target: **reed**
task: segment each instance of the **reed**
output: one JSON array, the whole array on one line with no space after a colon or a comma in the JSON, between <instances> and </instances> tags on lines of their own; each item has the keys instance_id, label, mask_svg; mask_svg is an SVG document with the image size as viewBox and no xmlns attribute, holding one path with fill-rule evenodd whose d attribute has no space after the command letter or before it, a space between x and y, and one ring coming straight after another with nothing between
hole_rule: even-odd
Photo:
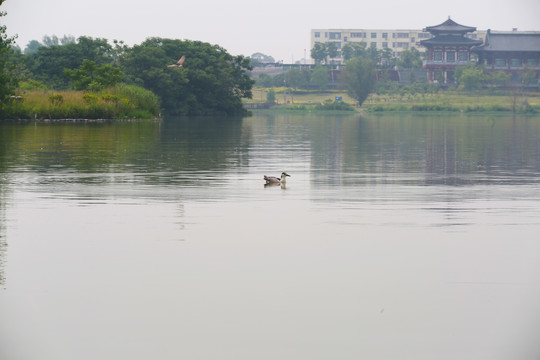
<instances>
[{"instance_id":1,"label":"reed","mask_svg":"<svg viewBox=\"0 0 540 360\"><path fill-rule=\"evenodd\" d=\"M97 93L78 91L66 91L32 90L20 91L20 98L16 98L1 107L0 118L5 119L131 119L135 118L150 119L159 116L160 106L158 97L151 92L138 86L121 84L115 87L106 89Z\"/></svg>"}]
</instances>

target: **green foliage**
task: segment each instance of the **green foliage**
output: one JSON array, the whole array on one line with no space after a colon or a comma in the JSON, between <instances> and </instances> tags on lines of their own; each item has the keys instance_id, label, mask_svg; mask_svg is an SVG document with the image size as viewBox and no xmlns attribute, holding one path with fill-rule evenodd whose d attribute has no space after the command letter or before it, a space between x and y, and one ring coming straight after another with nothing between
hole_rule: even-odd
<instances>
[{"instance_id":1,"label":"green foliage","mask_svg":"<svg viewBox=\"0 0 540 360\"><path fill-rule=\"evenodd\" d=\"M315 60L316 64L320 64L323 60L326 65L328 62L328 58L333 58L337 57L338 53L338 48L336 42L327 42L323 43L317 42L311 50L311 57Z\"/></svg>"},{"instance_id":2,"label":"green foliage","mask_svg":"<svg viewBox=\"0 0 540 360\"><path fill-rule=\"evenodd\" d=\"M357 57L367 57L367 54L366 49L367 43L363 42L358 42L360 43L349 43L345 44L342 48L342 55L345 61L347 61Z\"/></svg>"},{"instance_id":3,"label":"green foliage","mask_svg":"<svg viewBox=\"0 0 540 360\"><path fill-rule=\"evenodd\" d=\"M152 38L127 50L120 60L121 67L130 82L141 85L157 94L160 98L167 113L174 114L194 115L211 114L242 114L246 112L242 105L241 98L252 98L251 90L253 83L247 72L252 69L249 63L249 59L242 56L232 56L219 46L197 41ZM182 68L170 68L165 65L176 63L181 56L187 57Z\"/></svg>"},{"instance_id":4,"label":"green foliage","mask_svg":"<svg viewBox=\"0 0 540 360\"><path fill-rule=\"evenodd\" d=\"M0 119L64 119L68 118L81 119L117 119L140 118L145 119L154 118L159 115L160 108L157 96L145 89L132 85L119 84L118 86L104 90L102 93L85 93L73 91L51 94L40 91L29 91L24 96L24 101L13 101L3 108Z\"/></svg>"},{"instance_id":5,"label":"green foliage","mask_svg":"<svg viewBox=\"0 0 540 360\"><path fill-rule=\"evenodd\" d=\"M98 96L96 94L86 93L84 94L83 95L83 100L85 103L93 105L93 104L97 104L98 100Z\"/></svg>"},{"instance_id":6,"label":"green foliage","mask_svg":"<svg viewBox=\"0 0 540 360\"><path fill-rule=\"evenodd\" d=\"M420 52L415 48L406 49L402 52L400 57L397 63L398 66L405 69L421 69L423 64Z\"/></svg>"},{"instance_id":7,"label":"green foliage","mask_svg":"<svg viewBox=\"0 0 540 360\"><path fill-rule=\"evenodd\" d=\"M275 92L273 88L272 88L267 92L266 99L266 103L269 104L275 104L276 98Z\"/></svg>"},{"instance_id":8,"label":"green foliage","mask_svg":"<svg viewBox=\"0 0 540 360\"><path fill-rule=\"evenodd\" d=\"M76 42L68 42L62 45L40 46L35 52L26 54L24 62L30 73L29 78L39 81L47 85L47 87L57 89L67 89L70 85L70 79L65 76L64 69L76 69L82 66L84 60L92 61L99 67L106 64L113 64L115 51L106 39L95 39L88 37L79 37Z\"/></svg>"},{"instance_id":9,"label":"green foliage","mask_svg":"<svg viewBox=\"0 0 540 360\"><path fill-rule=\"evenodd\" d=\"M11 94L13 94L14 90L17 85L18 81L14 73L15 66L9 61L10 56L13 52L12 47L15 41L15 37L10 37L6 34L7 28L5 25L0 25L0 105L6 101ZM4 11L0 11L0 18L8 14ZM2 5L5 0L0 0L0 6Z\"/></svg>"},{"instance_id":10,"label":"green foliage","mask_svg":"<svg viewBox=\"0 0 540 360\"><path fill-rule=\"evenodd\" d=\"M272 77L267 74L263 74L265 73L262 74L261 73L256 81L256 84L261 87L270 87L273 85L273 81Z\"/></svg>"},{"instance_id":11,"label":"green foliage","mask_svg":"<svg viewBox=\"0 0 540 360\"><path fill-rule=\"evenodd\" d=\"M119 69L109 64L105 64L101 66L97 66L95 62L90 60L84 59L82 65L77 69L64 69L64 74L69 78L73 80L75 89L80 90L84 90L99 91L104 88L114 86L124 74Z\"/></svg>"},{"instance_id":12,"label":"green foliage","mask_svg":"<svg viewBox=\"0 0 540 360\"><path fill-rule=\"evenodd\" d=\"M288 86L296 89L300 87L303 87L309 83L309 75L307 71L295 69L291 69L285 75L286 79L286 83Z\"/></svg>"},{"instance_id":13,"label":"green foliage","mask_svg":"<svg viewBox=\"0 0 540 360\"><path fill-rule=\"evenodd\" d=\"M344 80L347 84L350 96L358 101L359 106L363 103L374 88L376 80L375 71L372 61L359 58L355 58L347 62L346 66L343 71Z\"/></svg>"},{"instance_id":14,"label":"green foliage","mask_svg":"<svg viewBox=\"0 0 540 360\"><path fill-rule=\"evenodd\" d=\"M311 74L310 84L320 89L325 89L328 85L329 79L329 75L328 70L325 66L317 65Z\"/></svg>"},{"instance_id":15,"label":"green foliage","mask_svg":"<svg viewBox=\"0 0 540 360\"><path fill-rule=\"evenodd\" d=\"M62 105L64 101L64 97L60 94L54 94L49 96L49 102L54 106L58 106Z\"/></svg>"},{"instance_id":16,"label":"green foliage","mask_svg":"<svg viewBox=\"0 0 540 360\"><path fill-rule=\"evenodd\" d=\"M354 107L342 101L336 101L328 100L323 103L316 106L316 110L331 111L355 111Z\"/></svg>"},{"instance_id":17,"label":"green foliage","mask_svg":"<svg viewBox=\"0 0 540 360\"><path fill-rule=\"evenodd\" d=\"M316 64L320 64L321 62L326 61L327 55L326 48L324 43L317 42L311 50L311 57L315 62Z\"/></svg>"},{"instance_id":18,"label":"green foliage","mask_svg":"<svg viewBox=\"0 0 540 360\"><path fill-rule=\"evenodd\" d=\"M19 84L19 89L24 91L33 90L48 90L47 86L43 83L35 80L30 79L28 80L23 82Z\"/></svg>"},{"instance_id":19,"label":"green foliage","mask_svg":"<svg viewBox=\"0 0 540 360\"><path fill-rule=\"evenodd\" d=\"M455 71L455 76L458 82L462 88L469 91L481 89L485 80L486 80L486 76L483 68L469 64L465 66L457 67Z\"/></svg>"},{"instance_id":20,"label":"green foliage","mask_svg":"<svg viewBox=\"0 0 540 360\"><path fill-rule=\"evenodd\" d=\"M112 89L111 88L111 93L119 97L121 103L123 99L128 99L133 104L136 109L143 109L148 112L153 116L157 116L160 111L160 101L157 95L156 95L151 91L139 86L121 83Z\"/></svg>"}]
</instances>

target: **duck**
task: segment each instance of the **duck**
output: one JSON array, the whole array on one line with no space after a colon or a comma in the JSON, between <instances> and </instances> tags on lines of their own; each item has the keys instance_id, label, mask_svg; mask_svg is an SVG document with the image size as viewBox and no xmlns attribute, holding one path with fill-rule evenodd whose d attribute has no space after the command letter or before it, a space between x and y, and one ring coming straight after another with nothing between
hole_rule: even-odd
<instances>
[{"instance_id":1,"label":"duck","mask_svg":"<svg viewBox=\"0 0 540 360\"><path fill-rule=\"evenodd\" d=\"M185 55L183 55L178 61L176 64L167 65L167 67L183 67L183 65L182 65L185 60Z\"/></svg>"},{"instance_id":2,"label":"duck","mask_svg":"<svg viewBox=\"0 0 540 360\"><path fill-rule=\"evenodd\" d=\"M286 182L286 177L290 177L290 175L285 172L282 172L281 174L281 178L270 176L264 175L264 180L265 180L267 185L269 184L273 184L277 185L278 184L283 184L283 186Z\"/></svg>"}]
</instances>

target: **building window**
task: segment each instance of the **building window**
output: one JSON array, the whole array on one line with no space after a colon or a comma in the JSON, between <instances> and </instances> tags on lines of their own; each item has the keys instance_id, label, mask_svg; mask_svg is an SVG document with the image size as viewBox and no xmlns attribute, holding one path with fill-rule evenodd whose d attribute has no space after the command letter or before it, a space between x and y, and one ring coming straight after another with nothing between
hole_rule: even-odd
<instances>
[{"instance_id":1,"label":"building window","mask_svg":"<svg viewBox=\"0 0 540 360\"><path fill-rule=\"evenodd\" d=\"M443 52L441 51L434 51L433 54L433 60L436 61L442 61L443 59Z\"/></svg>"},{"instance_id":2,"label":"building window","mask_svg":"<svg viewBox=\"0 0 540 360\"><path fill-rule=\"evenodd\" d=\"M320 38L320 32L315 32L314 35L315 38Z\"/></svg>"},{"instance_id":3,"label":"building window","mask_svg":"<svg viewBox=\"0 0 540 360\"><path fill-rule=\"evenodd\" d=\"M329 38L332 39L341 39L341 33L337 32L330 32L329 34Z\"/></svg>"},{"instance_id":4,"label":"building window","mask_svg":"<svg viewBox=\"0 0 540 360\"><path fill-rule=\"evenodd\" d=\"M397 47L401 47L408 48L409 44L410 43L402 42L397 42Z\"/></svg>"},{"instance_id":5,"label":"building window","mask_svg":"<svg viewBox=\"0 0 540 360\"><path fill-rule=\"evenodd\" d=\"M430 38L430 33L418 33L418 38L422 38L427 39L425 38Z\"/></svg>"},{"instance_id":6,"label":"building window","mask_svg":"<svg viewBox=\"0 0 540 360\"><path fill-rule=\"evenodd\" d=\"M458 57L459 61L468 61L468 52L461 51L458 53Z\"/></svg>"},{"instance_id":7,"label":"building window","mask_svg":"<svg viewBox=\"0 0 540 360\"><path fill-rule=\"evenodd\" d=\"M521 68L523 64L523 62L521 58L512 58L510 61L510 67L515 68Z\"/></svg>"},{"instance_id":8,"label":"building window","mask_svg":"<svg viewBox=\"0 0 540 360\"><path fill-rule=\"evenodd\" d=\"M388 39L388 33L382 33L382 37L385 39Z\"/></svg>"},{"instance_id":9,"label":"building window","mask_svg":"<svg viewBox=\"0 0 540 360\"><path fill-rule=\"evenodd\" d=\"M364 38L366 37L366 33L358 32L352 32L354 33L350 33L350 37L353 38Z\"/></svg>"},{"instance_id":10,"label":"building window","mask_svg":"<svg viewBox=\"0 0 540 360\"><path fill-rule=\"evenodd\" d=\"M527 66L536 67L538 66L538 59L534 58L531 58L527 59L527 63L526 61Z\"/></svg>"},{"instance_id":11,"label":"building window","mask_svg":"<svg viewBox=\"0 0 540 360\"><path fill-rule=\"evenodd\" d=\"M446 53L446 58L447 62L455 62L455 52L453 51L451 51Z\"/></svg>"},{"instance_id":12,"label":"building window","mask_svg":"<svg viewBox=\"0 0 540 360\"><path fill-rule=\"evenodd\" d=\"M383 48L388 48L388 42L383 42L382 45Z\"/></svg>"},{"instance_id":13,"label":"building window","mask_svg":"<svg viewBox=\"0 0 540 360\"><path fill-rule=\"evenodd\" d=\"M499 68L503 68L507 67L507 60L503 58L495 58L494 65Z\"/></svg>"},{"instance_id":14,"label":"building window","mask_svg":"<svg viewBox=\"0 0 540 360\"><path fill-rule=\"evenodd\" d=\"M348 37L346 36L345 35L343 41L346 42L348 41Z\"/></svg>"},{"instance_id":15,"label":"building window","mask_svg":"<svg viewBox=\"0 0 540 360\"><path fill-rule=\"evenodd\" d=\"M415 37L412 37L410 42L413 43L415 43Z\"/></svg>"},{"instance_id":16,"label":"building window","mask_svg":"<svg viewBox=\"0 0 540 360\"><path fill-rule=\"evenodd\" d=\"M377 33L372 32L371 34L371 38L377 38Z\"/></svg>"},{"instance_id":17,"label":"building window","mask_svg":"<svg viewBox=\"0 0 540 360\"><path fill-rule=\"evenodd\" d=\"M397 37L400 38L409 38L409 33L397 33Z\"/></svg>"}]
</instances>

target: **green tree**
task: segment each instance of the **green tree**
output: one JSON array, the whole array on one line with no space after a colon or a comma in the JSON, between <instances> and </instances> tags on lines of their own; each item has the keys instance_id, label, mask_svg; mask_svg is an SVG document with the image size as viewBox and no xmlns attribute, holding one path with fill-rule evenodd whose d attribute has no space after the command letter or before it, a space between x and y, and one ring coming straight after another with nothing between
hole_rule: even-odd
<instances>
[{"instance_id":1,"label":"green tree","mask_svg":"<svg viewBox=\"0 0 540 360\"><path fill-rule=\"evenodd\" d=\"M95 62L85 59L80 67L76 69L64 69L64 72L67 77L73 80L75 89L80 90L88 90L97 91L115 85L120 80L123 75L120 69L108 64L105 64L101 66L97 66Z\"/></svg>"},{"instance_id":2,"label":"green tree","mask_svg":"<svg viewBox=\"0 0 540 360\"><path fill-rule=\"evenodd\" d=\"M397 63L398 66L405 69L418 69L422 68L423 63L422 59L421 54L415 47L410 49L406 49L402 52L400 57Z\"/></svg>"},{"instance_id":3,"label":"green tree","mask_svg":"<svg viewBox=\"0 0 540 360\"><path fill-rule=\"evenodd\" d=\"M510 74L503 71L495 71L490 74L490 83L496 87L504 87L508 85L510 81L511 77L511 75Z\"/></svg>"},{"instance_id":4,"label":"green tree","mask_svg":"<svg viewBox=\"0 0 540 360\"><path fill-rule=\"evenodd\" d=\"M338 47L336 43L334 42L329 42L325 43L326 52L326 56L329 58L336 58L338 55ZM326 62L328 62L327 59Z\"/></svg>"},{"instance_id":5,"label":"green tree","mask_svg":"<svg viewBox=\"0 0 540 360\"><path fill-rule=\"evenodd\" d=\"M343 71L343 79L347 84L349 93L351 97L358 101L358 104L361 105L373 90L375 85L376 79L375 70L372 61L359 58L354 58L346 63L346 65Z\"/></svg>"},{"instance_id":6,"label":"green tree","mask_svg":"<svg viewBox=\"0 0 540 360\"><path fill-rule=\"evenodd\" d=\"M5 102L8 97L12 94L18 82L14 74L15 65L10 60L10 58L13 54L12 45L15 41L15 37L9 37L6 33L7 27L4 25L0 25L0 103ZM0 11L0 18L7 15L5 11ZM0 0L0 6L2 5L5 0Z\"/></svg>"},{"instance_id":7,"label":"green tree","mask_svg":"<svg viewBox=\"0 0 540 360\"><path fill-rule=\"evenodd\" d=\"M25 49L24 50L24 54L30 54L35 53L37 52L39 48L43 46L39 41L35 40L31 40L27 45Z\"/></svg>"},{"instance_id":8,"label":"green tree","mask_svg":"<svg viewBox=\"0 0 540 360\"><path fill-rule=\"evenodd\" d=\"M273 88L272 88L267 92L266 99L266 103L269 104L275 104L276 98L275 92Z\"/></svg>"},{"instance_id":9,"label":"green tree","mask_svg":"<svg viewBox=\"0 0 540 360\"><path fill-rule=\"evenodd\" d=\"M253 81L249 76L248 71L252 69L249 63L249 59L242 56L232 56L219 46L197 41L152 38L125 51L120 60L121 69L126 75L126 80L141 85L157 94L160 98L167 113L192 115L209 114L225 114L232 115L245 113L241 99L252 97L252 90ZM185 61L182 68L169 68L167 65L176 63L181 56L185 56Z\"/></svg>"},{"instance_id":10,"label":"green tree","mask_svg":"<svg viewBox=\"0 0 540 360\"><path fill-rule=\"evenodd\" d=\"M329 75L328 70L325 66L319 65L314 68L311 74L310 84L320 89L324 89L328 86L329 80Z\"/></svg>"},{"instance_id":11,"label":"green tree","mask_svg":"<svg viewBox=\"0 0 540 360\"><path fill-rule=\"evenodd\" d=\"M455 76L458 82L462 88L469 91L481 89L484 81L486 77L485 76L483 68L468 64L468 65L456 68L455 72Z\"/></svg>"},{"instance_id":12,"label":"green tree","mask_svg":"<svg viewBox=\"0 0 540 360\"><path fill-rule=\"evenodd\" d=\"M49 88L64 89L70 87L70 81L64 74L63 69L74 69L80 67L85 59L95 62L99 66L113 63L115 53L112 46L104 39L95 39L88 37L79 37L76 43L68 43L64 45L43 46L38 48L35 53L31 53L25 56L25 63L33 79L45 83Z\"/></svg>"},{"instance_id":13,"label":"green tree","mask_svg":"<svg viewBox=\"0 0 540 360\"><path fill-rule=\"evenodd\" d=\"M366 57L367 59L372 61L373 64L379 64L381 61L381 51L380 51L377 49L375 44L371 44L366 50Z\"/></svg>"},{"instance_id":14,"label":"green tree","mask_svg":"<svg viewBox=\"0 0 540 360\"><path fill-rule=\"evenodd\" d=\"M324 44L324 43L317 42L311 50L311 57L316 62L314 63L319 64L326 60L327 56L326 48Z\"/></svg>"},{"instance_id":15,"label":"green tree","mask_svg":"<svg viewBox=\"0 0 540 360\"><path fill-rule=\"evenodd\" d=\"M305 78L303 72L297 69L290 69L286 74L286 81L288 86L294 88L295 90L305 84Z\"/></svg>"},{"instance_id":16,"label":"green tree","mask_svg":"<svg viewBox=\"0 0 540 360\"><path fill-rule=\"evenodd\" d=\"M356 57L366 57L367 55L366 48L367 44L364 42L360 42L358 43L348 43L342 47L342 56L345 61L351 60L352 59Z\"/></svg>"},{"instance_id":17,"label":"green tree","mask_svg":"<svg viewBox=\"0 0 540 360\"><path fill-rule=\"evenodd\" d=\"M256 81L257 85L263 87L270 87L273 85L273 81L271 77L267 74L263 73L264 74L260 74Z\"/></svg>"}]
</instances>

